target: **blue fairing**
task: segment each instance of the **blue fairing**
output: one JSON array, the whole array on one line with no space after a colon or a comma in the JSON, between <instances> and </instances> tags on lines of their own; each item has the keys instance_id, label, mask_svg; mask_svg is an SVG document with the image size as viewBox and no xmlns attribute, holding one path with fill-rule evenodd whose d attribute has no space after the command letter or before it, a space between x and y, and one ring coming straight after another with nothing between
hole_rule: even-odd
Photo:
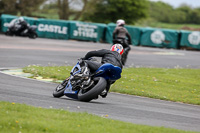
<instances>
[{"instance_id":1,"label":"blue fairing","mask_svg":"<svg viewBox=\"0 0 200 133\"><path fill-rule=\"evenodd\" d=\"M116 80L121 78L121 74L122 70L120 67L112 65L113 64L107 63L105 64L104 64L96 71L97 75L94 76L97 77L102 77L106 79L107 80L115 81Z\"/></svg>"},{"instance_id":2,"label":"blue fairing","mask_svg":"<svg viewBox=\"0 0 200 133\"><path fill-rule=\"evenodd\" d=\"M81 67L80 67L79 62L73 68L71 71L73 73L74 76L76 73L79 73L81 71ZM78 69L78 71L74 72L74 69L77 68ZM74 72L74 73L73 72Z\"/></svg>"},{"instance_id":3,"label":"blue fairing","mask_svg":"<svg viewBox=\"0 0 200 133\"><path fill-rule=\"evenodd\" d=\"M68 83L65 88L64 94L69 97L72 98L77 99L78 98L77 95L78 91L73 91L72 88L70 80L69 79ZM80 68L79 62L72 68L71 73L74 75L80 72L81 70L81 66ZM78 70L74 72L74 69L78 69Z\"/></svg>"},{"instance_id":4,"label":"blue fairing","mask_svg":"<svg viewBox=\"0 0 200 133\"><path fill-rule=\"evenodd\" d=\"M77 99L77 95L78 91L73 91L72 88L70 80L69 79L68 83L65 88L64 94L69 97L72 98Z\"/></svg>"}]
</instances>

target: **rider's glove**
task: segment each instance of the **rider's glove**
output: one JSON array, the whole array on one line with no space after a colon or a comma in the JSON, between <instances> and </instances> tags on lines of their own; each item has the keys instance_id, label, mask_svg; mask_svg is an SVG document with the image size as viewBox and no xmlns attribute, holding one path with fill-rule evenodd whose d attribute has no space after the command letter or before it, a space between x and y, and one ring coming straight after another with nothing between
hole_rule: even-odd
<instances>
[{"instance_id":1,"label":"rider's glove","mask_svg":"<svg viewBox=\"0 0 200 133\"><path fill-rule=\"evenodd\" d=\"M79 58L79 60L85 60L84 56L83 58Z\"/></svg>"}]
</instances>

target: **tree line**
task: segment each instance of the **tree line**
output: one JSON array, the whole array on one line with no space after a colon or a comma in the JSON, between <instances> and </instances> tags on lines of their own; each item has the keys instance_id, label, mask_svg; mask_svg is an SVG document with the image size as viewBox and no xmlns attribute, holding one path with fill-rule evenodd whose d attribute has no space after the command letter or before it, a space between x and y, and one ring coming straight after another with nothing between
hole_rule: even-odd
<instances>
[{"instance_id":1,"label":"tree line","mask_svg":"<svg viewBox=\"0 0 200 133\"><path fill-rule=\"evenodd\" d=\"M166 3L162 2L158 1L160 2L150 2L149 9L149 17L155 19L156 21L168 23L186 24L199 24L200 22L200 7L196 8L192 8L188 5L184 4L180 5L178 8L174 8L170 5Z\"/></svg>"},{"instance_id":2,"label":"tree line","mask_svg":"<svg viewBox=\"0 0 200 133\"><path fill-rule=\"evenodd\" d=\"M118 19L125 19L127 24L133 24L140 20L144 20L149 18L155 21L168 23L189 24L200 24L200 8L192 8L184 3L179 8L174 8L170 5L166 3L160 1L156 2L152 2L147 0L0 0L0 14L7 14L27 16L34 16L34 12L54 14L58 14L59 19L68 20L79 20L91 22L106 23L114 22ZM48 4L44 4L48 2Z\"/></svg>"}]
</instances>

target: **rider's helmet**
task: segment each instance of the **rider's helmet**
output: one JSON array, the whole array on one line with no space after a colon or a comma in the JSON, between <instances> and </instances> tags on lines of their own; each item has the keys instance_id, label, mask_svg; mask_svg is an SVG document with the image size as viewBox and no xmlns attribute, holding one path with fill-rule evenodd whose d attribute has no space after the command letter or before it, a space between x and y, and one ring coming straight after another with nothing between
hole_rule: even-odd
<instances>
[{"instance_id":1,"label":"rider's helmet","mask_svg":"<svg viewBox=\"0 0 200 133\"><path fill-rule=\"evenodd\" d=\"M24 18L23 17L19 17L19 20L18 18L19 22L23 22L24 20Z\"/></svg>"},{"instance_id":2,"label":"rider's helmet","mask_svg":"<svg viewBox=\"0 0 200 133\"><path fill-rule=\"evenodd\" d=\"M125 21L121 19L119 19L119 21L118 19L116 23L117 25L118 26L124 26L125 25Z\"/></svg>"},{"instance_id":3,"label":"rider's helmet","mask_svg":"<svg viewBox=\"0 0 200 133\"><path fill-rule=\"evenodd\" d=\"M115 51L119 53L121 55L122 55L124 50L123 51L123 46L120 44L115 44L111 47L111 51Z\"/></svg>"}]
</instances>

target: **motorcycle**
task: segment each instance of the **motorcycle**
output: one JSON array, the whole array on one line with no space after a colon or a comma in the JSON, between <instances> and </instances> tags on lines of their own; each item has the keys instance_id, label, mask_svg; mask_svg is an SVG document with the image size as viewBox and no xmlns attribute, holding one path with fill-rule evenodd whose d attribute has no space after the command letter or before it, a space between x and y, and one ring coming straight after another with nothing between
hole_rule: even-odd
<instances>
[{"instance_id":1,"label":"motorcycle","mask_svg":"<svg viewBox=\"0 0 200 133\"><path fill-rule=\"evenodd\" d=\"M124 49L124 51L121 57L121 61L124 66L125 64L127 59L128 53L131 49L127 40L128 39L123 39L119 38L121 39L115 39L113 40L113 44L117 44L117 43L122 45Z\"/></svg>"},{"instance_id":2,"label":"motorcycle","mask_svg":"<svg viewBox=\"0 0 200 133\"><path fill-rule=\"evenodd\" d=\"M38 37L36 36L38 36L36 32L37 26L34 25L30 26L28 24L28 28L26 29L21 33L18 32L19 28L20 30L20 25L19 25L16 23L12 24L14 25L9 26L7 32L6 30L5 35L11 36L16 35L17 36L21 36L28 37L34 39Z\"/></svg>"},{"instance_id":3,"label":"motorcycle","mask_svg":"<svg viewBox=\"0 0 200 133\"><path fill-rule=\"evenodd\" d=\"M95 99L105 90L108 83L109 82L113 82L121 78L121 74L122 70L120 67L112 65L113 64L108 63L104 64L97 69L95 73L90 73L90 69L88 67L87 63L83 60L82 59L77 62L77 63L72 69L70 73L70 76L64 80L61 84L59 84L53 92L53 96L57 98L64 96L64 95L70 98L76 99L81 101L88 102L94 99Z\"/></svg>"}]
</instances>

